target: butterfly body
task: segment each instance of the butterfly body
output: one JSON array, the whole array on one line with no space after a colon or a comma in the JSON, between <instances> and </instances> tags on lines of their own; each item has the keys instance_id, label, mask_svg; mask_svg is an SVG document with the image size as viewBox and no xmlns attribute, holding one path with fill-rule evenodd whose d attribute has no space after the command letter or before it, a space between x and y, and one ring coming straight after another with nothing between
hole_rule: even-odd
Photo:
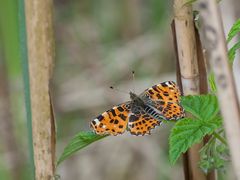
<instances>
[{"instance_id":1,"label":"butterfly body","mask_svg":"<svg viewBox=\"0 0 240 180\"><path fill-rule=\"evenodd\" d=\"M129 95L130 93L130 98L132 102L132 104L134 104L140 106L144 106L144 102L139 96L134 93L130 91Z\"/></svg>"},{"instance_id":2,"label":"butterfly body","mask_svg":"<svg viewBox=\"0 0 240 180\"><path fill-rule=\"evenodd\" d=\"M161 121L164 117L161 116L161 112L152 106L152 105L151 101L148 100L143 97L139 96L132 92L130 92L131 103L130 106L131 112L134 114L139 114L141 110L142 111L150 116L155 119L157 119ZM130 117L131 119L131 116Z\"/></svg>"},{"instance_id":3,"label":"butterfly body","mask_svg":"<svg viewBox=\"0 0 240 180\"><path fill-rule=\"evenodd\" d=\"M102 135L106 135L107 134L111 135L115 135L122 134L127 129L131 134L136 135L141 135L150 134L150 130L160 125L163 119L168 120L177 120L184 117L184 111L180 104L180 92L178 88L175 83L171 81L167 81L151 87L147 89L142 93L139 96L132 92L130 92L130 97L131 101L117 105L97 117L92 121L90 125L93 129L95 133Z\"/></svg>"}]
</instances>

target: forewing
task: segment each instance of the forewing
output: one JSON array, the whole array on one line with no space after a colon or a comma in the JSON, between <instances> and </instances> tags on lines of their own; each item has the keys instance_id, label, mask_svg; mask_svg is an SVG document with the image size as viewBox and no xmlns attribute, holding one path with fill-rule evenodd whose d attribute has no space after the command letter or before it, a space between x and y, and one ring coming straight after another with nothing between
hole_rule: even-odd
<instances>
[{"instance_id":1,"label":"forewing","mask_svg":"<svg viewBox=\"0 0 240 180\"><path fill-rule=\"evenodd\" d=\"M167 81L153 86L152 87L145 90L140 96L144 96L148 97L153 100L159 101L169 102L173 102L175 103L180 102L180 97L181 93L179 89L175 83L176 82L171 81Z\"/></svg>"},{"instance_id":2,"label":"forewing","mask_svg":"<svg viewBox=\"0 0 240 180\"><path fill-rule=\"evenodd\" d=\"M137 114L136 112L134 113L132 112L129 117L128 129L132 135L142 135L142 136L146 134L150 134L150 131L155 128L155 127L160 125L161 121L154 119L150 116L142 109Z\"/></svg>"},{"instance_id":3,"label":"forewing","mask_svg":"<svg viewBox=\"0 0 240 180\"><path fill-rule=\"evenodd\" d=\"M90 126L96 134L103 135L115 135L122 134L126 129L128 121L130 109L130 103L128 102L113 107L113 108L103 113L94 119L90 124Z\"/></svg>"},{"instance_id":4,"label":"forewing","mask_svg":"<svg viewBox=\"0 0 240 180\"><path fill-rule=\"evenodd\" d=\"M161 117L162 117L167 120L173 120L171 119L177 120L184 117L185 116L183 107L181 106L180 101L180 97L181 93L175 82L171 81L167 81L153 86L152 87L145 90L140 96L147 104L155 108L161 113Z\"/></svg>"}]
</instances>

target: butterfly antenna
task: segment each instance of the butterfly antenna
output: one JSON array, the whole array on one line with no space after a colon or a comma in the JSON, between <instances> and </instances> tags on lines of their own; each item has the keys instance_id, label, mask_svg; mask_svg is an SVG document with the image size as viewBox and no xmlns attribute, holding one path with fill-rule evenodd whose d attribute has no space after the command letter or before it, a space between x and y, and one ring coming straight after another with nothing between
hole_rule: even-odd
<instances>
[{"instance_id":1,"label":"butterfly antenna","mask_svg":"<svg viewBox=\"0 0 240 180\"><path fill-rule=\"evenodd\" d=\"M133 83L133 91L135 94L135 71L132 71L132 75Z\"/></svg>"},{"instance_id":2,"label":"butterfly antenna","mask_svg":"<svg viewBox=\"0 0 240 180\"><path fill-rule=\"evenodd\" d=\"M116 91L126 94L125 93L129 94L129 92L121 90L121 89L116 88L112 86L108 87L113 90L117 90Z\"/></svg>"}]
</instances>

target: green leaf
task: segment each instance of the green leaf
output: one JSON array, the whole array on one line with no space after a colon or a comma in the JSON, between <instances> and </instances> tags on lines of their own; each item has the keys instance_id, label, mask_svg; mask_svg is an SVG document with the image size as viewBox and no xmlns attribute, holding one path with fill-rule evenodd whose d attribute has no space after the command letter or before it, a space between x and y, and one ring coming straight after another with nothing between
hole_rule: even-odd
<instances>
[{"instance_id":1,"label":"green leaf","mask_svg":"<svg viewBox=\"0 0 240 180\"><path fill-rule=\"evenodd\" d=\"M185 6L191 5L198 0L186 0L187 1L183 4L183 8Z\"/></svg>"},{"instance_id":2,"label":"green leaf","mask_svg":"<svg viewBox=\"0 0 240 180\"><path fill-rule=\"evenodd\" d=\"M215 82L215 78L213 72L210 72L209 76L208 77L208 81L212 92L216 92L217 90L216 83Z\"/></svg>"},{"instance_id":3,"label":"green leaf","mask_svg":"<svg viewBox=\"0 0 240 180\"><path fill-rule=\"evenodd\" d=\"M236 52L239 48L240 50L240 41L238 42L234 45L233 44L232 48L229 49L228 54L229 62L232 66L232 64L235 58Z\"/></svg>"},{"instance_id":4,"label":"green leaf","mask_svg":"<svg viewBox=\"0 0 240 180\"><path fill-rule=\"evenodd\" d=\"M23 82L24 88L24 96L25 100L26 116L27 123L28 139L28 149L30 162L31 174L30 176L33 177L30 179L34 179L35 175L34 157L33 146L32 122L31 98L30 89L30 84L29 69L28 58L27 39L27 35L26 24L25 19L26 21L25 10L25 5L24 0L19 0L18 3L18 18L19 33L19 37L20 57L22 65ZM6 9L8 11L10 11L14 7L8 8L4 5L1 6ZM9 50L9 52L13 53L13 50ZM13 59L14 62L18 61L15 59ZM13 44L12 43L11 48L13 48Z\"/></svg>"},{"instance_id":5,"label":"green leaf","mask_svg":"<svg viewBox=\"0 0 240 180\"><path fill-rule=\"evenodd\" d=\"M57 163L58 165L67 158L77 151L89 145L94 142L103 138L107 136L108 135L101 136L89 131L87 132L81 132L76 135L65 148Z\"/></svg>"},{"instance_id":6,"label":"green leaf","mask_svg":"<svg viewBox=\"0 0 240 180\"><path fill-rule=\"evenodd\" d=\"M181 120L176 123L174 127L171 131L169 142L169 154L170 162L171 164L175 164L175 163L181 154L182 153L186 152L192 145L200 142L204 136L205 136L214 132L217 128L221 127L222 122L220 117L214 117L213 119L209 120L195 120L188 118Z\"/></svg>"},{"instance_id":7,"label":"green leaf","mask_svg":"<svg viewBox=\"0 0 240 180\"><path fill-rule=\"evenodd\" d=\"M211 119L219 112L219 108L218 103L216 96L212 95L197 95L193 96L183 96L181 99L181 103L185 110L189 112L195 116L197 118L201 120L204 120Z\"/></svg>"},{"instance_id":8,"label":"green leaf","mask_svg":"<svg viewBox=\"0 0 240 180\"><path fill-rule=\"evenodd\" d=\"M234 36L238 34L240 31L240 19L238 19L234 25L233 25L228 34L227 43L228 43L232 40Z\"/></svg>"},{"instance_id":9,"label":"green leaf","mask_svg":"<svg viewBox=\"0 0 240 180\"><path fill-rule=\"evenodd\" d=\"M186 0L186 1L183 5L182 7L186 6L191 5L197 1L198 0ZM221 0L216 0L218 4Z\"/></svg>"}]
</instances>

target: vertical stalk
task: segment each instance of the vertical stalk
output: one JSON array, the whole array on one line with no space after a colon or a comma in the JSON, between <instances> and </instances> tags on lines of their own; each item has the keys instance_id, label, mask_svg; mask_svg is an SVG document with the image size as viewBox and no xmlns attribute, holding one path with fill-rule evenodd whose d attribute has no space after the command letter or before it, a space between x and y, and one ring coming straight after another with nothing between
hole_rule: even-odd
<instances>
[{"instance_id":1,"label":"vertical stalk","mask_svg":"<svg viewBox=\"0 0 240 180\"><path fill-rule=\"evenodd\" d=\"M238 78L240 75L240 54L239 50L236 54L236 55L233 65L233 73L235 80L234 78L236 86L236 87L238 98L238 102L240 105L240 78ZM235 17L234 20L236 20L240 18L240 1L238 0L233 0L229 2L233 2L232 3L231 5L233 10L234 16ZM240 36L239 33L236 39L240 40Z\"/></svg>"},{"instance_id":2,"label":"vertical stalk","mask_svg":"<svg viewBox=\"0 0 240 180\"><path fill-rule=\"evenodd\" d=\"M27 30L28 57L29 61L30 87L31 100L32 120L32 127L34 151L35 175L36 180L48 180L54 177L55 171L55 127L50 97L49 92L50 92L49 83L51 77L52 67L53 62L55 53L54 52L53 23L53 0L25 0L25 6Z\"/></svg>"},{"instance_id":3,"label":"vertical stalk","mask_svg":"<svg viewBox=\"0 0 240 180\"><path fill-rule=\"evenodd\" d=\"M30 176L31 178L35 177L35 170L33 153L33 149L32 130L32 119L31 108L30 91L29 72L28 63L27 46L26 27L25 17L25 13L24 0L19 0L18 2L19 22L19 37L20 43L19 41L20 47L20 57L22 65L23 78L24 82L24 92L25 100L26 116L27 120L28 140L28 146L30 163L30 167L31 171Z\"/></svg>"},{"instance_id":4,"label":"vertical stalk","mask_svg":"<svg viewBox=\"0 0 240 180\"><path fill-rule=\"evenodd\" d=\"M174 0L174 20L173 31L175 39L175 43L177 55L179 74L178 80L181 81L182 88L182 92L186 95L195 95L200 93L199 80L198 58L199 54L197 50L196 38L193 20L192 5L184 5L185 1L183 0ZM200 159L199 151L202 146L202 142L191 147L188 151L184 156L184 167L185 179L196 180L205 180L207 179L203 172L202 172L198 166L198 163Z\"/></svg>"},{"instance_id":5,"label":"vertical stalk","mask_svg":"<svg viewBox=\"0 0 240 180\"><path fill-rule=\"evenodd\" d=\"M218 91L217 92L218 97L222 114L224 119L224 124L229 145L234 169L237 179L240 179L240 144L239 140L240 134L240 117L239 106L237 98L236 89L234 84L233 77L228 61L227 50L225 38L222 24L221 15L217 6L216 1L202 0L198 0L198 6L203 24L203 29L202 36L205 41L204 42L208 55L208 60L215 76L216 83Z\"/></svg>"},{"instance_id":6,"label":"vertical stalk","mask_svg":"<svg viewBox=\"0 0 240 180\"><path fill-rule=\"evenodd\" d=\"M200 38L199 32L198 31L196 27L195 30L196 39L197 51L197 58L198 62L199 78L199 88L200 94L207 94L208 92L208 88L207 71L207 66L205 61L205 57L203 51L202 44ZM208 180L215 180L216 178L216 172L217 171L213 170L212 171L208 173L206 177L207 179ZM206 144L209 140L212 137L207 135L207 136L204 137L204 139L203 143Z\"/></svg>"}]
</instances>

